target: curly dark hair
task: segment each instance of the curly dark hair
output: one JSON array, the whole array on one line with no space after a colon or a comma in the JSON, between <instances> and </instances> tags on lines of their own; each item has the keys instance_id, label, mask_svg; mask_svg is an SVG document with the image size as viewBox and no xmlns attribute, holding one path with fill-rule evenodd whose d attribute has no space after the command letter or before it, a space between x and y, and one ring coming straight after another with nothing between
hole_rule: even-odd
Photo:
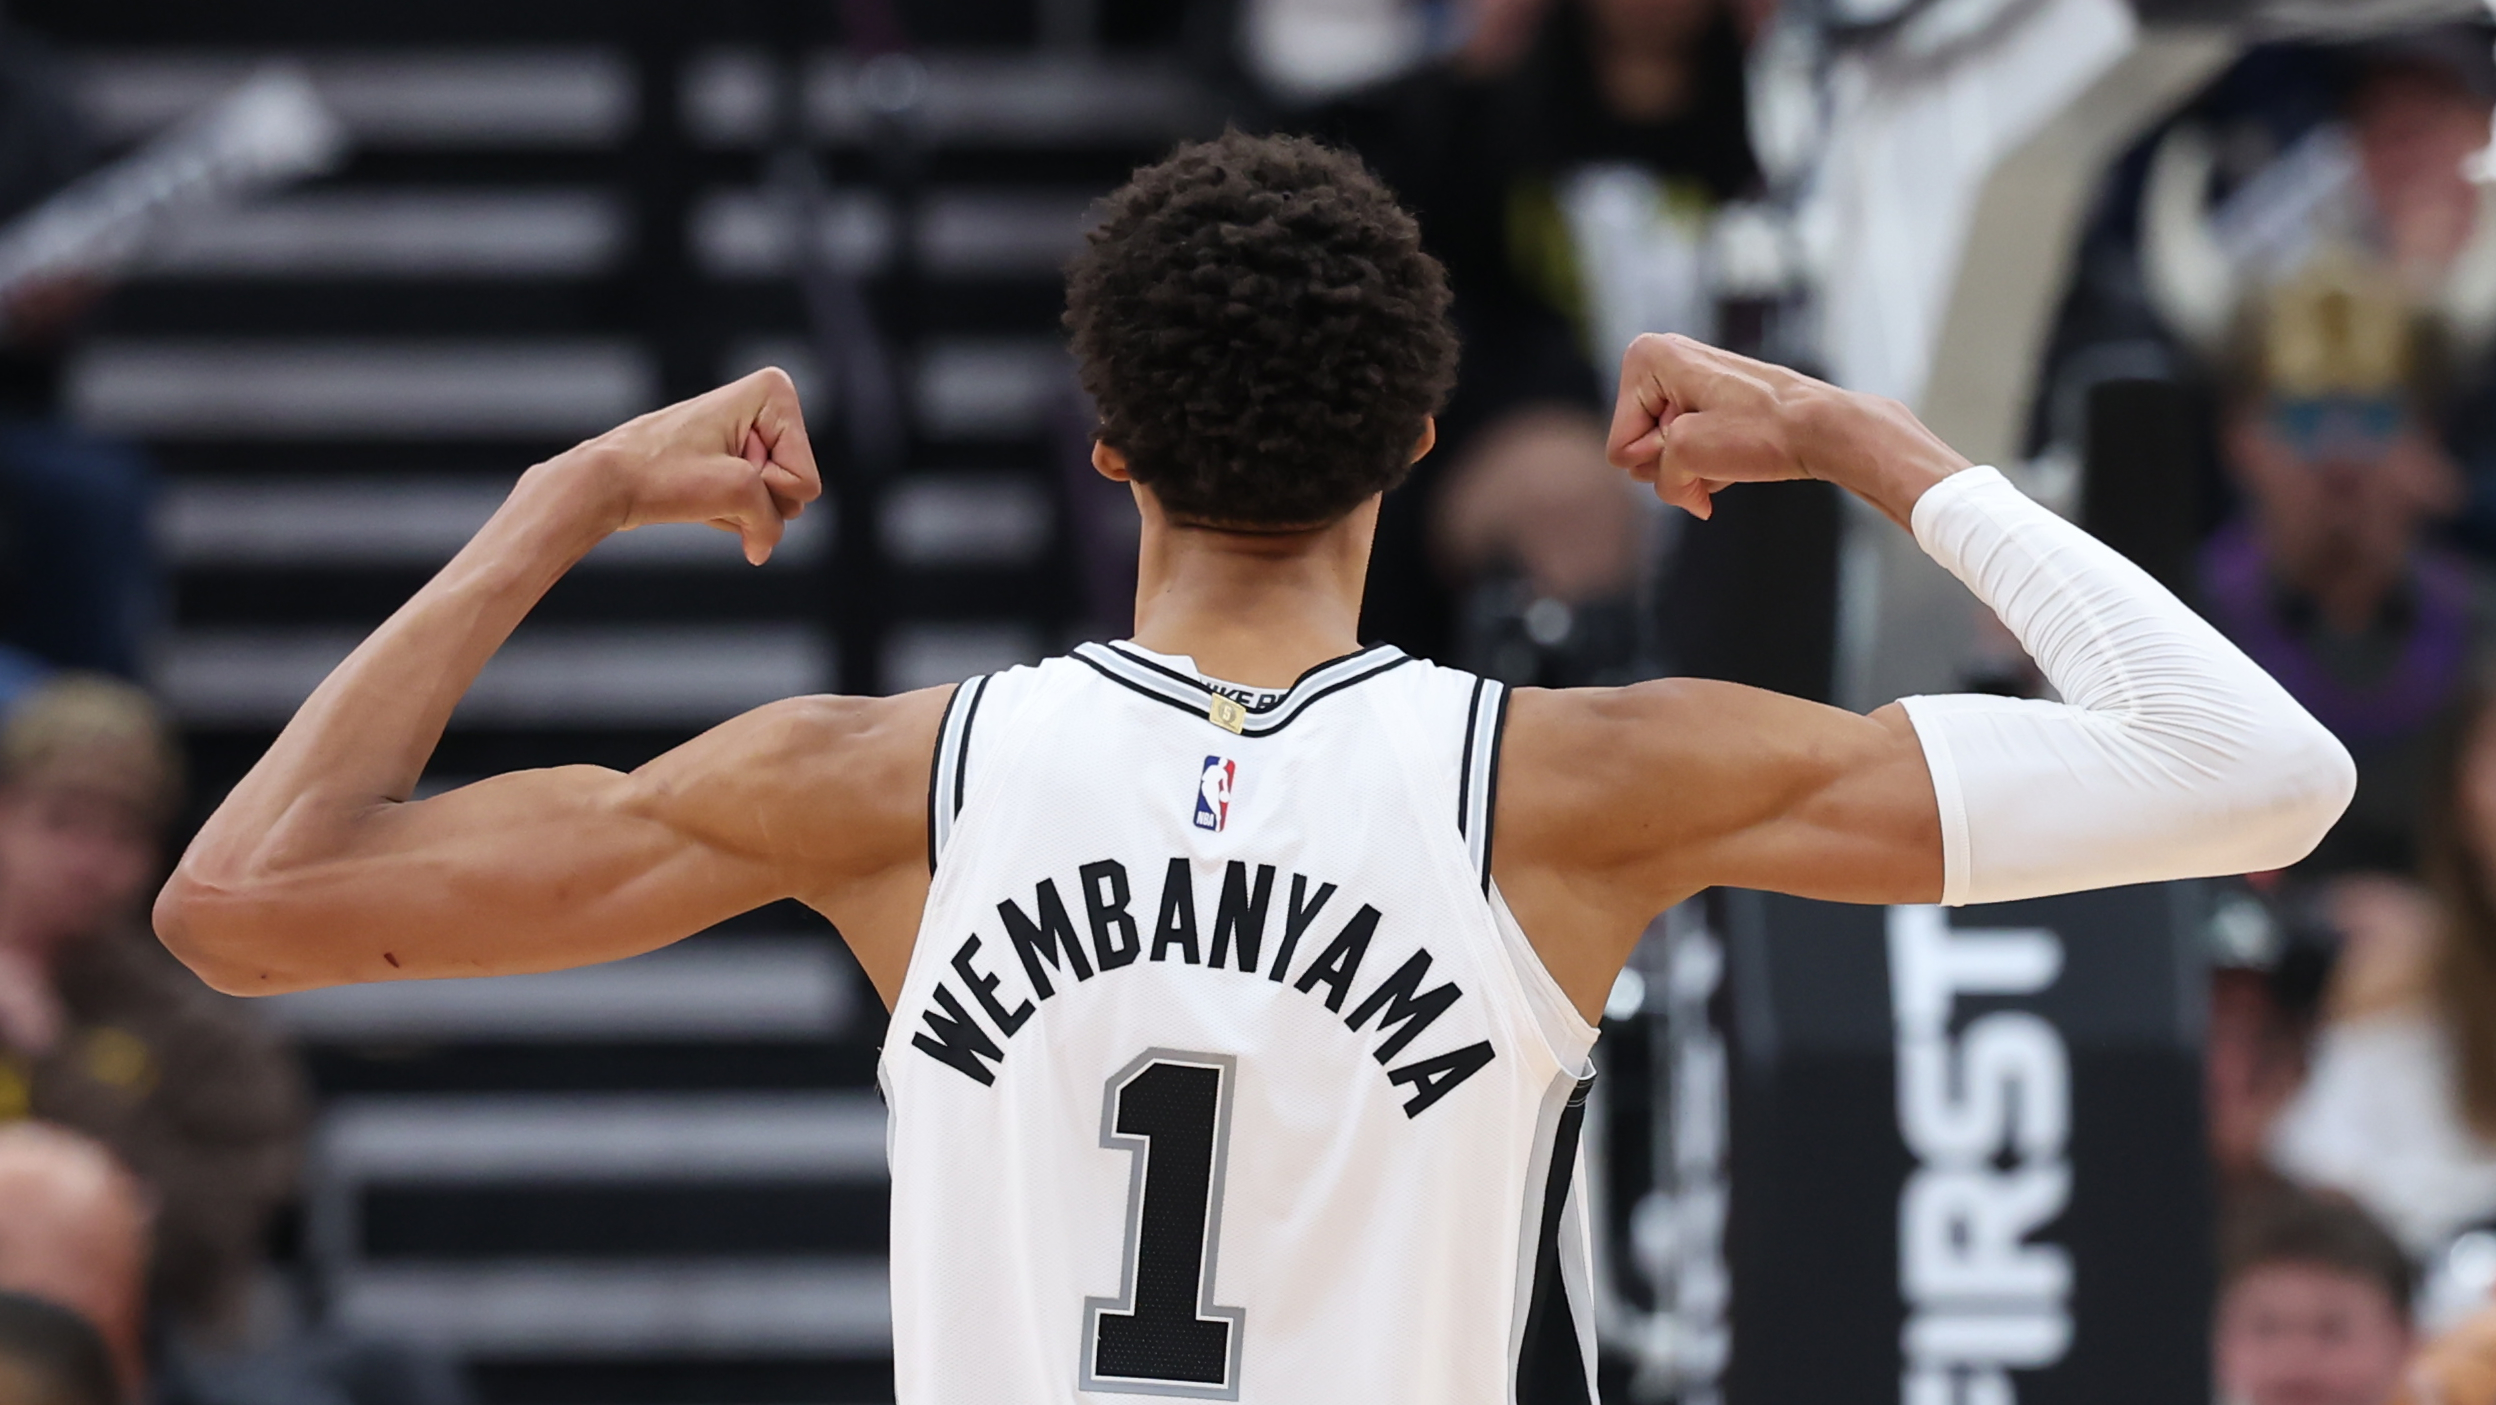
<instances>
[{"instance_id":1,"label":"curly dark hair","mask_svg":"<svg viewBox=\"0 0 2496 1405\"><path fill-rule=\"evenodd\" d=\"M1251 136L1232 131L1141 169L1106 201L1106 216L1069 267L1066 321L1084 385L1099 406L1099 440L1120 452L1175 520L1269 531L1322 526L1403 479L1427 418L1440 408L1454 377L1457 349L1444 270L1421 246L1415 222L1356 157L1297 137Z\"/></svg>"}]
</instances>

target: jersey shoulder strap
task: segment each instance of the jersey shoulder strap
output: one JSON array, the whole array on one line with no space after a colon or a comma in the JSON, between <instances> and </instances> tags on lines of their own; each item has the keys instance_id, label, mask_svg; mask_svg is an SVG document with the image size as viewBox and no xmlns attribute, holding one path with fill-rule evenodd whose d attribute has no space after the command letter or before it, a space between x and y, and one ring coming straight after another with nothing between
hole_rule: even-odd
<instances>
[{"instance_id":1,"label":"jersey shoulder strap","mask_svg":"<svg viewBox=\"0 0 2496 1405\"><path fill-rule=\"evenodd\" d=\"M1460 763L1457 824L1460 835L1465 839L1469 858L1486 897L1491 888L1492 844L1499 760L1509 696L1507 685L1488 678L1475 678L1472 685Z\"/></svg>"},{"instance_id":2,"label":"jersey shoulder strap","mask_svg":"<svg viewBox=\"0 0 2496 1405\"><path fill-rule=\"evenodd\" d=\"M993 675L977 675L959 684L946 706L932 761L928 798L928 856L930 872L935 872L966 797L973 723Z\"/></svg>"}]
</instances>

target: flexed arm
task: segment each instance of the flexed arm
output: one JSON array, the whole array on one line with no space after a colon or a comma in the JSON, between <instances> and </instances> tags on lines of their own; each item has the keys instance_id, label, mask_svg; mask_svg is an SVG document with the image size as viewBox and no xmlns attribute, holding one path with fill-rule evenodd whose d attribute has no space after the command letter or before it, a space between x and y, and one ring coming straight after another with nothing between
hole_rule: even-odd
<instances>
[{"instance_id":1,"label":"flexed arm","mask_svg":"<svg viewBox=\"0 0 2496 1405\"><path fill-rule=\"evenodd\" d=\"M1554 924L1588 934L1558 959L1606 981L1603 928L1620 944L1635 914L1707 885L1728 884L1855 901L1989 902L2117 884L2278 868L2302 858L2348 805L2355 769L2343 747L2240 651L2129 561L1951 451L1901 407L1679 338L1647 337L1630 350L1612 440L1613 458L1669 501L1705 517L1713 493L1736 483L1817 477L1854 491L1902 525L2006 622L2063 696L2061 703L1969 696L1911 698L1866 717L1728 685L1680 681L1623 690L1519 695L1506 775L1524 784L1519 806L1530 853L1517 856L1521 906L1544 904ZM1504 778L1500 812L1505 833L1512 791Z\"/></svg>"},{"instance_id":2,"label":"flexed arm","mask_svg":"<svg viewBox=\"0 0 2496 1405\"><path fill-rule=\"evenodd\" d=\"M832 906L863 904L861 929L887 928L879 902L914 902L906 876L923 822L904 771L923 768L941 698L791 700L735 720L629 775L588 766L512 773L416 802L409 798L459 699L522 618L563 573L608 533L657 522L702 521L736 533L759 564L820 486L792 385L770 369L634 421L528 470L498 513L459 554L329 676L198 834L156 904L157 929L170 948L220 990L255 994L349 981L542 970L645 951L765 901L795 895Z\"/></svg>"}]
</instances>

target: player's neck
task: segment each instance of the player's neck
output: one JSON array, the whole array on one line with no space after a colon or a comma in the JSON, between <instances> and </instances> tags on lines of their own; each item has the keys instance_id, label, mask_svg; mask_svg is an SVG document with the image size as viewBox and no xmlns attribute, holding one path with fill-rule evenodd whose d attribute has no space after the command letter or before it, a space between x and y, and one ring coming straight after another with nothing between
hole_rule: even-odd
<instances>
[{"instance_id":1,"label":"player's neck","mask_svg":"<svg viewBox=\"0 0 2496 1405\"><path fill-rule=\"evenodd\" d=\"M1378 508L1374 498L1338 523L1303 533L1238 533L1171 524L1146 500L1139 564L1134 642L1157 652L1187 655L1210 677L1256 687L1286 688L1310 667L1359 649L1358 616Z\"/></svg>"}]
</instances>

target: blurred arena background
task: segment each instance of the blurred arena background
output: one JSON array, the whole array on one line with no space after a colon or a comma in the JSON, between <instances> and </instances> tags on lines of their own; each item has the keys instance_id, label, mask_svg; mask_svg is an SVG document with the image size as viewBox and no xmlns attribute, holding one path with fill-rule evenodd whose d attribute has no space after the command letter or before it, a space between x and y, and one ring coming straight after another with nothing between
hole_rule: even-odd
<instances>
[{"instance_id":1,"label":"blurred arena background","mask_svg":"<svg viewBox=\"0 0 2496 1405\"><path fill-rule=\"evenodd\" d=\"M760 571L714 532L657 528L611 539L556 589L463 705L426 786L565 761L630 767L735 712L792 693L937 685L1126 631L1134 514L1086 465L1089 415L1058 337L1059 271L1098 197L1177 141L1235 124L1350 143L1410 199L1456 283L1468 359L1438 455L1389 503L1367 627L1417 652L1526 683L1714 675L1866 708L1914 691L2041 688L2029 663L1902 534L1811 484L1739 494L1702 527L1642 506L1600 462L1608 368L1639 331L1683 330L1893 397L2196 600L2360 753L2359 810L2300 871L1942 916L1714 894L1661 917L1610 1007L1591 1148L1607 1402L2236 1400L2251 1405L2496 1402L2496 773L2483 721L2496 598L2496 204L2477 181L2496 96L2496 32L2479 0L555 0L398 7L17 0L0 32L0 1366L105 1352L124 1398L201 1405L763 1405L890 1400L879 1007L831 929L795 906L761 911L652 956L573 973L223 1000L169 964L142 926L161 866L327 670L487 519L518 470L622 419L769 362L798 377L830 489Z\"/></svg>"}]
</instances>

